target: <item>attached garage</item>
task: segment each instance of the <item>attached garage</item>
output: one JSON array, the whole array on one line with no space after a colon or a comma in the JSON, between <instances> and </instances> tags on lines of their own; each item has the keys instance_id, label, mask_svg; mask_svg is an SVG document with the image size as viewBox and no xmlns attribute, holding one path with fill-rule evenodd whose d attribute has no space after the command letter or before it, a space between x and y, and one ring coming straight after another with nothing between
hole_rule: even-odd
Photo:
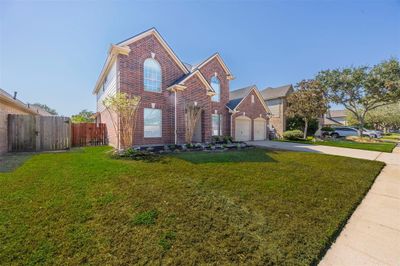
<instances>
[{"instance_id":1,"label":"attached garage","mask_svg":"<svg viewBox=\"0 0 400 266\"><path fill-rule=\"evenodd\" d=\"M236 118L235 119L235 140L238 141L247 141L251 140L251 119L245 116L240 116Z\"/></svg>"},{"instance_id":2,"label":"attached garage","mask_svg":"<svg viewBox=\"0 0 400 266\"><path fill-rule=\"evenodd\" d=\"M254 128L254 140L265 140L266 138L266 126L267 124L265 119L261 118L257 118L253 120Z\"/></svg>"}]
</instances>

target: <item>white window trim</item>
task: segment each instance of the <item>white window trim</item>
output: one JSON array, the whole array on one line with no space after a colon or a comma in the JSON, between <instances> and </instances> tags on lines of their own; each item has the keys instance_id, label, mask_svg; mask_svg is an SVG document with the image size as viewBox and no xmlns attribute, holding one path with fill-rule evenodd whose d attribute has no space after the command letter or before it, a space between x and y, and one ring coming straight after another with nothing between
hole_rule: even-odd
<instances>
[{"instance_id":1,"label":"white window trim","mask_svg":"<svg viewBox=\"0 0 400 266\"><path fill-rule=\"evenodd\" d=\"M146 58L143 63L143 88L145 92L160 93L162 93L162 79L163 75L161 66L159 62L154 58L149 57L151 58ZM160 68L160 86L159 90L156 91L152 90L146 90L145 81L145 66L144 68L145 62L148 60L152 60L156 62Z\"/></svg>"},{"instance_id":2,"label":"white window trim","mask_svg":"<svg viewBox=\"0 0 400 266\"><path fill-rule=\"evenodd\" d=\"M214 113L216 114L212 114L211 121L212 136L220 136L224 135L222 133L223 124L222 126L223 121L223 117L222 114L220 114ZM213 121L213 117L216 117L214 116L218 117L218 135L216 135L214 134Z\"/></svg>"},{"instance_id":3,"label":"white window trim","mask_svg":"<svg viewBox=\"0 0 400 266\"><path fill-rule=\"evenodd\" d=\"M143 111L143 134L144 138L161 138L162 136L162 109L148 108L144 108ZM146 109L153 110L159 110L160 112L160 134L156 136L146 136L145 123L145 119L144 114Z\"/></svg>"},{"instance_id":4,"label":"white window trim","mask_svg":"<svg viewBox=\"0 0 400 266\"><path fill-rule=\"evenodd\" d=\"M212 76L212 77L210 81L211 86L215 92L215 95L214 94L211 98L212 102L220 102L221 100L221 82L219 78L218 79L217 75L216 75ZM219 93L217 93L212 85L212 80L214 77L217 81L218 80L219 89ZM216 99L215 101L214 96L219 96L218 97L217 101Z\"/></svg>"}]
</instances>

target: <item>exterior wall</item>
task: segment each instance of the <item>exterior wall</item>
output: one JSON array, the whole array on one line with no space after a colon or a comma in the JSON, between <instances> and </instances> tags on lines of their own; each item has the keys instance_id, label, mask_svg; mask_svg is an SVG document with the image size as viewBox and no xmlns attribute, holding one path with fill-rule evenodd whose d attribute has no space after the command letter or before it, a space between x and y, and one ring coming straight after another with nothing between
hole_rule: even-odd
<instances>
[{"instance_id":1,"label":"exterior wall","mask_svg":"<svg viewBox=\"0 0 400 266\"><path fill-rule=\"evenodd\" d=\"M106 125L107 130L108 144L114 147L117 147L118 143L118 138L117 133L113 124L110 113L106 110L102 110L104 111L98 113L97 122L100 123L105 123ZM114 116L115 117L116 117L115 113Z\"/></svg>"},{"instance_id":2,"label":"exterior wall","mask_svg":"<svg viewBox=\"0 0 400 266\"><path fill-rule=\"evenodd\" d=\"M120 91L133 95L141 96L141 103L138 112L134 141L134 145L165 144L174 143L174 95L166 90L171 85L177 80L182 77L184 73L155 37L151 35L129 45L131 51L128 56L122 55L118 55L119 85ZM145 60L152 57L152 53L154 53L154 58L160 64L162 72L162 89L161 93L144 91L143 78L143 65ZM144 123L143 118L144 108L151 108L153 102L155 108L162 109L162 137L158 138L144 138Z\"/></svg>"},{"instance_id":3,"label":"exterior wall","mask_svg":"<svg viewBox=\"0 0 400 266\"><path fill-rule=\"evenodd\" d=\"M285 114L287 105L286 101L287 100L283 98L279 98L277 99L273 99L265 101L267 105L271 111L272 115L270 119L270 125L272 125L275 129L278 136L282 136L283 133L286 129L286 120L287 118Z\"/></svg>"},{"instance_id":4,"label":"exterior wall","mask_svg":"<svg viewBox=\"0 0 400 266\"><path fill-rule=\"evenodd\" d=\"M229 80L227 79L227 75L225 71L219 62L215 57L205 65L201 67L200 71L208 82L210 83L211 79L216 73L218 78L220 82L220 101L216 102L212 101L211 104L211 112L214 113L216 112L223 115L223 122L222 135L230 135L230 121L229 117L230 117L228 109L227 110L226 105L229 101Z\"/></svg>"},{"instance_id":5,"label":"exterior wall","mask_svg":"<svg viewBox=\"0 0 400 266\"><path fill-rule=\"evenodd\" d=\"M235 118L239 116L245 115L247 117L251 119L251 140L254 140L254 119L255 119L260 117L265 119L266 121L266 125L268 125L269 121L266 110L265 111L264 106L260 100L257 96L254 90L252 90L250 94L244 99L236 109L238 112L235 113L231 115L232 121L232 137L235 138ZM251 102L251 95L253 95L254 99L254 103ZM266 130L267 134L269 133Z\"/></svg>"},{"instance_id":6,"label":"exterior wall","mask_svg":"<svg viewBox=\"0 0 400 266\"><path fill-rule=\"evenodd\" d=\"M107 111L102 103L105 98L112 95L115 95L118 90L118 79L117 62L114 62L107 75L102 87L96 95L97 99L97 103L98 123L105 123L107 128L107 133L109 144L116 147L118 143L117 138L117 132L116 132L110 115L108 111Z\"/></svg>"},{"instance_id":7,"label":"exterior wall","mask_svg":"<svg viewBox=\"0 0 400 266\"><path fill-rule=\"evenodd\" d=\"M203 142L210 142L212 137L211 106L211 96L206 95L207 91L204 85L197 76L194 75L189 79L186 82L187 89L183 91L177 93L177 130L178 144L182 144L185 143L185 108L186 104L196 102L202 109L201 119L202 139ZM222 119L226 119L225 117Z\"/></svg>"},{"instance_id":8,"label":"exterior wall","mask_svg":"<svg viewBox=\"0 0 400 266\"><path fill-rule=\"evenodd\" d=\"M30 113L25 111L11 104L0 100L0 154L4 153L8 151L8 114L32 114Z\"/></svg>"},{"instance_id":9,"label":"exterior wall","mask_svg":"<svg viewBox=\"0 0 400 266\"><path fill-rule=\"evenodd\" d=\"M102 87L97 94L97 112L102 112L106 109L105 108L102 103L103 100L108 96L113 95L116 93L117 89L117 66L116 62L114 62L107 75Z\"/></svg>"}]
</instances>

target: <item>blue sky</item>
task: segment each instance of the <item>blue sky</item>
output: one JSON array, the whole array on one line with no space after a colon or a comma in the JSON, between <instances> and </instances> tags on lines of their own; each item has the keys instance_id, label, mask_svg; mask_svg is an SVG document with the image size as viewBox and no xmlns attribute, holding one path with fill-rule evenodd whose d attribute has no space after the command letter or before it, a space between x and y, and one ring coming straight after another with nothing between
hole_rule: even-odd
<instances>
[{"instance_id":1,"label":"blue sky","mask_svg":"<svg viewBox=\"0 0 400 266\"><path fill-rule=\"evenodd\" d=\"M62 115L71 115L83 109L95 110L95 98L91 92L105 60L109 43L116 43L151 27L155 26L181 60L190 63L197 63L218 50L236 78L231 84L231 90L255 83L260 89L268 86L277 86L297 82L304 78L312 78L319 70L354 65L372 65L391 57L400 57L400 1L209 1L143 1L139 2L133 1L2 1L0 3L0 87L10 92L18 91L19 98L27 102L42 102L54 108Z\"/></svg>"}]
</instances>

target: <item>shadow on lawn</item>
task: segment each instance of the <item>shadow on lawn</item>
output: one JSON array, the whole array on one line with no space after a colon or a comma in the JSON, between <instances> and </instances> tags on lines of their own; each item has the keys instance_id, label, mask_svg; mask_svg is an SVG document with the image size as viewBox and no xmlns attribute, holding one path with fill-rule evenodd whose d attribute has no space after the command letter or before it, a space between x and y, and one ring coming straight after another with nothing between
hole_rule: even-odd
<instances>
[{"instance_id":1,"label":"shadow on lawn","mask_svg":"<svg viewBox=\"0 0 400 266\"><path fill-rule=\"evenodd\" d=\"M269 156L269 153L274 153L270 151L268 153L264 150L260 149L249 149L251 150L236 151L214 152L189 152L172 155L173 157L181 159L194 164L217 163L227 163L250 162L277 162L273 158Z\"/></svg>"},{"instance_id":2,"label":"shadow on lawn","mask_svg":"<svg viewBox=\"0 0 400 266\"><path fill-rule=\"evenodd\" d=\"M0 156L0 173L11 172L13 171L20 166L23 165L25 161L26 161L33 156L29 153L19 153L21 154L15 153L11 153L9 154L5 154Z\"/></svg>"}]
</instances>

